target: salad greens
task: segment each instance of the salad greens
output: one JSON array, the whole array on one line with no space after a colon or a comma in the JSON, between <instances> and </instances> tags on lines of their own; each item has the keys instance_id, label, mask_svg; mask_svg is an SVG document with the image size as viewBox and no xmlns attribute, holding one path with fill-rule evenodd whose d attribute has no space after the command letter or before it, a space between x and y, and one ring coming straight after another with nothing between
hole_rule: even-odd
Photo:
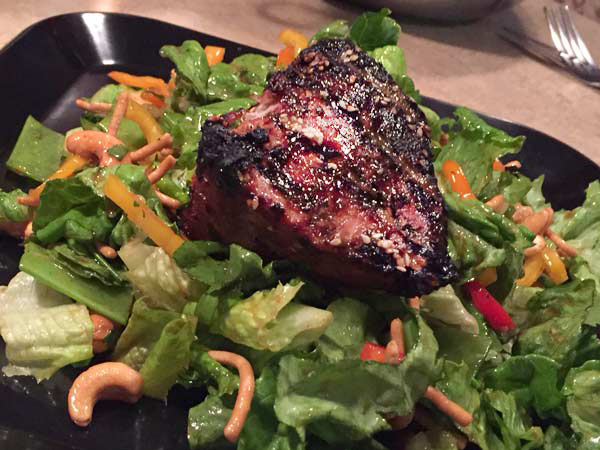
<instances>
[{"instance_id":1,"label":"salad greens","mask_svg":"<svg viewBox=\"0 0 600 450\"><path fill-rule=\"evenodd\" d=\"M195 40L179 45L165 45L159 53L174 64L176 76L163 108L150 107L158 127L172 136L176 165L152 187L142 166L126 164L113 168L86 168L67 178L48 181L35 208L20 204L25 191L0 192L0 229L33 225L18 272L7 287L0 287L0 334L6 344L5 376L32 375L40 382L68 364L88 365L92 356L93 327L89 312L102 314L119 325L108 341L107 358L137 369L144 379L144 395L166 401L173 385L191 390L187 433L191 449L235 448L239 450L384 449L379 432L391 430L394 416L416 420L403 432L407 449L460 449L466 438L484 450L519 449L569 450L599 448L600 436L600 259L600 181L590 184L584 204L572 211L555 211L552 230L578 253L564 260L569 280L557 285L544 272L534 285L523 285L525 253L536 235L511 219L517 203L537 210L550 206L542 194L543 176L533 181L517 172L492 170L497 158L518 154L524 140L492 127L466 108L458 108L452 118L444 118L420 104L429 125L435 170L448 213L448 251L460 274L456 282L420 298L420 310L407 306L408 299L382 292L325 287L309 278L304 270L286 261L263 261L260 256L240 246L208 241L186 241L171 255L155 245L102 191L107 177L114 174L172 230L178 231L171 214L164 209L154 189L186 205L194 172L202 125L208 118L255 105L270 72L278 69L275 58L251 53L210 67L204 47ZM352 24L340 19L322 28L310 39L350 38L386 69L403 91L419 104L422 98L408 74L404 51L396 46L401 28L386 9L361 15ZM64 138L29 117L6 167L39 183L54 173L64 157ZM240 380L237 372L211 358L210 350L232 351L248 359L257 379L251 409L236 446L224 439L223 431L233 411ZM507 332L496 331L463 284L490 276L486 289L516 326ZM390 320L400 318L404 332L405 358L398 364L384 364L362 355L366 342L384 346L390 339ZM465 427L455 423L424 396L432 385L472 415L473 421ZM125 119L117 132L124 145L109 150L117 159L147 143L139 123ZM475 198L461 199L441 169L447 160L460 164ZM91 96L90 101L114 104L119 93L127 89L134 98L143 98L139 89L109 83ZM83 113L82 129L106 131L113 113ZM507 211L495 209L485 203L502 193ZM101 251L104 245L119 251L116 259ZM557 245L547 239L547 250Z\"/></svg>"}]
</instances>

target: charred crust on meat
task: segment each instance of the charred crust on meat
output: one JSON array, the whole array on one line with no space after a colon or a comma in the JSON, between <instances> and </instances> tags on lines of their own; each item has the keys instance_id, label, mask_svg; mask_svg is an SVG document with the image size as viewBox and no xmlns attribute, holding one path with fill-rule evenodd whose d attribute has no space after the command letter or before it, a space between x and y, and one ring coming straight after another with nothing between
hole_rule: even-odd
<instances>
[{"instance_id":1,"label":"charred crust on meat","mask_svg":"<svg viewBox=\"0 0 600 450\"><path fill-rule=\"evenodd\" d=\"M239 243L266 258L283 258L308 266L322 279L367 288L382 288L408 297L425 294L452 281L458 275L447 253L447 221L445 207L434 175L428 128L424 115L413 101L401 91L383 67L348 40L322 40L304 51L284 70L270 73L264 93L250 110L231 113L205 124L202 129L196 178L193 185L190 206L182 213L182 229L193 239L205 239L217 232L221 241ZM209 206L215 214L205 214Z\"/></svg>"}]
</instances>

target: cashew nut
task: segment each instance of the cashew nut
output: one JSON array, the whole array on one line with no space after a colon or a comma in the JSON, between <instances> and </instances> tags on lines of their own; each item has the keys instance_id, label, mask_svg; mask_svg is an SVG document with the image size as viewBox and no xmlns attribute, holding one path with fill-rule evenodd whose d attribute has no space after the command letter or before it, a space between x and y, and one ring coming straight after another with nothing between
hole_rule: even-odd
<instances>
[{"instance_id":1,"label":"cashew nut","mask_svg":"<svg viewBox=\"0 0 600 450\"><path fill-rule=\"evenodd\" d=\"M566 243L561 237L552 231L553 230L547 229L546 234L551 241L556 245L559 250L567 256L573 257L577 256L577 252L575 248Z\"/></svg>"},{"instance_id":2,"label":"cashew nut","mask_svg":"<svg viewBox=\"0 0 600 450\"><path fill-rule=\"evenodd\" d=\"M546 208L526 218L520 223L534 233L537 234L544 234L553 221L553 212L552 208Z\"/></svg>"},{"instance_id":3,"label":"cashew nut","mask_svg":"<svg viewBox=\"0 0 600 450\"><path fill-rule=\"evenodd\" d=\"M93 313L89 315L93 325L93 338L92 345L94 353L100 353L105 351L109 348L103 340L114 330L114 324L111 320L100 314Z\"/></svg>"},{"instance_id":4,"label":"cashew nut","mask_svg":"<svg viewBox=\"0 0 600 450\"><path fill-rule=\"evenodd\" d=\"M89 130L84 131L78 131L70 134L66 140L66 147L69 152L80 155L85 158L89 158L91 155L95 155L99 162L99 165L103 167L108 166L114 166L119 164L119 160L111 155L106 151L117 145L123 145L123 142L117 138L101 131Z\"/></svg>"},{"instance_id":5,"label":"cashew nut","mask_svg":"<svg viewBox=\"0 0 600 450\"><path fill-rule=\"evenodd\" d=\"M224 435L227 440L233 443L236 442L241 432L250 409L254 392L255 382L253 370L249 362L243 357L234 353L223 351L209 351L208 353L211 358L222 364L236 367L239 373L240 383L237 396L232 414L224 430Z\"/></svg>"},{"instance_id":6,"label":"cashew nut","mask_svg":"<svg viewBox=\"0 0 600 450\"><path fill-rule=\"evenodd\" d=\"M495 196L491 199L485 203L485 204L496 212L500 214L504 214L508 208L508 203L504 200L504 196L501 194Z\"/></svg>"},{"instance_id":7,"label":"cashew nut","mask_svg":"<svg viewBox=\"0 0 600 450\"><path fill-rule=\"evenodd\" d=\"M536 235L536 236L534 240L534 245L524 250L524 256L529 257L529 256L533 256L538 254L546 247L546 243L544 237L540 235Z\"/></svg>"},{"instance_id":8,"label":"cashew nut","mask_svg":"<svg viewBox=\"0 0 600 450\"><path fill-rule=\"evenodd\" d=\"M115 362L106 362L91 367L77 377L70 389L68 396L68 408L69 414L74 423L83 427L90 424L92 417L93 409L97 401L102 399L111 400L119 400L131 403L137 402L142 397L143 377L136 371L123 363Z\"/></svg>"}]
</instances>

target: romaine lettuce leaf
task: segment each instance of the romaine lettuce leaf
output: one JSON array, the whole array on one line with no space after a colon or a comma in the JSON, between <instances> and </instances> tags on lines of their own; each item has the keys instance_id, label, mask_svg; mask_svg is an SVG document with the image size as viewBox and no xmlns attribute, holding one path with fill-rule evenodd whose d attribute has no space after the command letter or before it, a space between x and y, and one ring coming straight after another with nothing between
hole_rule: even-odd
<instances>
[{"instance_id":1,"label":"romaine lettuce leaf","mask_svg":"<svg viewBox=\"0 0 600 450\"><path fill-rule=\"evenodd\" d=\"M223 437L223 431L233 411L232 408L225 406L223 402L219 396L209 390L209 393L203 402L190 409L188 416L188 439L191 450L208 449L231 449L231 444Z\"/></svg>"},{"instance_id":2,"label":"romaine lettuce leaf","mask_svg":"<svg viewBox=\"0 0 600 450\"><path fill-rule=\"evenodd\" d=\"M262 94L264 86L256 84L250 84L243 82L233 66L225 63L220 63L210 67L210 74L208 80L208 84L207 93L209 101L226 100Z\"/></svg>"},{"instance_id":3,"label":"romaine lettuce leaf","mask_svg":"<svg viewBox=\"0 0 600 450\"><path fill-rule=\"evenodd\" d=\"M99 89L94 93L90 99L91 102L114 103L121 92L128 89L127 87L121 84L117 84L109 83Z\"/></svg>"},{"instance_id":4,"label":"romaine lettuce leaf","mask_svg":"<svg viewBox=\"0 0 600 450\"><path fill-rule=\"evenodd\" d=\"M231 371L209 356L208 349L197 341L191 344L191 354L189 368L179 376L178 383L186 387L203 387L205 386L214 387L219 396L227 394L232 394L239 388L239 376Z\"/></svg>"},{"instance_id":5,"label":"romaine lettuce leaf","mask_svg":"<svg viewBox=\"0 0 600 450\"><path fill-rule=\"evenodd\" d=\"M561 235L564 239L568 240L576 238L580 235L593 224L600 222L600 181L593 181L588 187L586 191L586 198L583 204L579 207L568 213L568 220L565 221L562 229L553 229Z\"/></svg>"},{"instance_id":6,"label":"romaine lettuce leaf","mask_svg":"<svg viewBox=\"0 0 600 450\"><path fill-rule=\"evenodd\" d=\"M135 289L150 307L170 310L177 312L181 312L186 303L197 297L203 287L195 282L182 270L178 267L174 260L159 247L147 245L138 240L132 240L119 250L119 255L129 270L126 275Z\"/></svg>"},{"instance_id":7,"label":"romaine lettuce leaf","mask_svg":"<svg viewBox=\"0 0 600 450\"><path fill-rule=\"evenodd\" d=\"M581 366L570 370L566 377L562 392L567 397L566 404L567 410L571 420L571 427L582 436L583 440L598 443L600 440L600 361L596 360L591 360L586 362Z\"/></svg>"},{"instance_id":8,"label":"romaine lettuce leaf","mask_svg":"<svg viewBox=\"0 0 600 450\"><path fill-rule=\"evenodd\" d=\"M535 412L541 418L555 417L561 420L565 418L563 397L560 391L560 377L559 373L560 367L554 360L547 357L535 354L530 354L522 356L513 356L492 370L487 372L484 379L486 387L505 391L513 394L519 406Z\"/></svg>"},{"instance_id":9,"label":"romaine lettuce leaf","mask_svg":"<svg viewBox=\"0 0 600 450\"><path fill-rule=\"evenodd\" d=\"M460 107L454 113L456 120L451 130L448 142L436 158L434 163L437 172L441 171L442 164L447 160L454 160L461 166L474 194L478 197L492 178L492 166L495 159L510 153L516 153L521 149L524 139L523 137L511 137L503 131L492 127L467 108Z\"/></svg>"},{"instance_id":10,"label":"romaine lettuce leaf","mask_svg":"<svg viewBox=\"0 0 600 450\"><path fill-rule=\"evenodd\" d=\"M331 363L319 361L310 358L291 355L284 356L279 363L280 369L277 379L277 395L274 406L277 417L282 423L300 430L307 430L322 440L338 447L342 444L369 438L375 432L390 428L382 414L407 415L435 376L435 359L437 344L429 327L417 316L417 342L400 365L392 365L361 361L360 359L347 359Z\"/></svg>"},{"instance_id":11,"label":"romaine lettuce leaf","mask_svg":"<svg viewBox=\"0 0 600 450\"><path fill-rule=\"evenodd\" d=\"M0 333L6 344L6 356L10 364L2 369L7 376L24 375L34 375L38 381L49 378L59 369L69 364L88 359L92 357L92 336L93 328L87 308L82 305L74 304L67 298L39 283L31 276L20 271L11 281L6 289L0 292Z\"/></svg>"},{"instance_id":12,"label":"romaine lettuce leaf","mask_svg":"<svg viewBox=\"0 0 600 450\"><path fill-rule=\"evenodd\" d=\"M382 64L386 70L400 87L403 93L411 97L416 103L421 103L422 99L419 93L416 89L413 80L407 74L407 68L403 50L394 44L376 48L368 54L376 61Z\"/></svg>"},{"instance_id":13,"label":"romaine lettuce leaf","mask_svg":"<svg viewBox=\"0 0 600 450\"><path fill-rule=\"evenodd\" d=\"M30 115L26 121L20 134L16 144L9 158L6 163L6 167L17 174L26 176L38 182L42 182L58 169L62 158L65 152L64 147L64 136L46 127L36 120Z\"/></svg>"},{"instance_id":14,"label":"romaine lettuce leaf","mask_svg":"<svg viewBox=\"0 0 600 450\"><path fill-rule=\"evenodd\" d=\"M437 290L427 295L421 297L420 303L422 312L428 320L433 319L450 326L456 327L467 333L474 334L479 334L479 327L476 319L468 312L450 284Z\"/></svg>"},{"instance_id":15,"label":"romaine lettuce leaf","mask_svg":"<svg viewBox=\"0 0 600 450\"><path fill-rule=\"evenodd\" d=\"M276 61L275 57L267 57L262 55L250 53L246 53L235 58L230 64L233 67L234 71L238 73L240 80L251 85L255 85L263 87L266 84L267 76L270 72L274 70Z\"/></svg>"},{"instance_id":16,"label":"romaine lettuce leaf","mask_svg":"<svg viewBox=\"0 0 600 450\"><path fill-rule=\"evenodd\" d=\"M371 50L388 45L396 46L401 30L399 25L395 20L390 17L391 10L387 8L383 8L378 12L365 12L356 19L352 25L348 36L361 48L367 52Z\"/></svg>"}]
</instances>

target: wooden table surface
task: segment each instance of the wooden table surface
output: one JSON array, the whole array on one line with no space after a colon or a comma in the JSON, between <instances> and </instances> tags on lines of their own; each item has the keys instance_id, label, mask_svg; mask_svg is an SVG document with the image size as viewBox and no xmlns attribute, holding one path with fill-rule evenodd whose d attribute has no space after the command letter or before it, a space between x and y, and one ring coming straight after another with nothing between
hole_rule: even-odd
<instances>
[{"instance_id":1,"label":"wooden table surface","mask_svg":"<svg viewBox=\"0 0 600 450\"><path fill-rule=\"evenodd\" d=\"M569 144L600 164L600 91L584 85L566 73L538 62L522 53L498 37L496 31L500 25L507 24L549 43L550 39L544 21L542 0L524 0L511 9L497 12L477 22L460 25L445 25L398 17L404 32L398 45L405 49L410 73L423 94L472 108L479 111L524 124L545 132ZM74 11L106 11L131 13L163 20L274 52L281 48L276 36L282 28L293 28L309 36L331 20L338 18L351 19L361 12L360 8L348 2L313 0L83 0L56 0L45 2L34 0L0 0L0 48L26 27L46 17ZM580 30L590 45L592 54L600 61L600 24L579 15L577 21Z\"/></svg>"}]
</instances>

